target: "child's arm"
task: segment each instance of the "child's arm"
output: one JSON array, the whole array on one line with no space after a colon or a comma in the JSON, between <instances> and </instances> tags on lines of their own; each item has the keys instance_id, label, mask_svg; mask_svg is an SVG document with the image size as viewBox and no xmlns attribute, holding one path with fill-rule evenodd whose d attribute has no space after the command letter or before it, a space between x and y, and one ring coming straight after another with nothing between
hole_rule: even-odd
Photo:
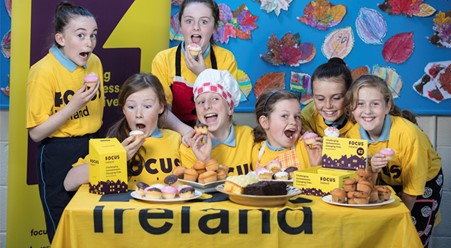
<instances>
[{"instance_id":1,"label":"child's arm","mask_svg":"<svg viewBox=\"0 0 451 248\"><path fill-rule=\"evenodd\" d=\"M415 203L417 197L412 195L407 194L403 192L401 192L400 195L400 197L402 201L406 206L409 210L410 211L411 211Z\"/></svg>"},{"instance_id":2,"label":"child's arm","mask_svg":"<svg viewBox=\"0 0 451 248\"><path fill-rule=\"evenodd\" d=\"M89 164L81 164L71 168L67 174L64 180L64 187L66 191L76 191L81 185L89 182Z\"/></svg>"},{"instance_id":3,"label":"child's arm","mask_svg":"<svg viewBox=\"0 0 451 248\"><path fill-rule=\"evenodd\" d=\"M88 103L94 97L98 90L99 84L98 82L95 87L87 88L85 83L73 96L69 103L58 112L52 115L44 122L37 126L28 129L31 139L35 142L39 142L41 141L53 133L69 119L76 112Z\"/></svg>"},{"instance_id":4,"label":"child's arm","mask_svg":"<svg viewBox=\"0 0 451 248\"><path fill-rule=\"evenodd\" d=\"M167 119L165 124L166 124L168 128L177 132L181 135L182 135L182 141L185 146L190 147L190 138L191 138L194 131L193 127L191 127L187 125L181 121L170 111L168 111Z\"/></svg>"}]
</instances>

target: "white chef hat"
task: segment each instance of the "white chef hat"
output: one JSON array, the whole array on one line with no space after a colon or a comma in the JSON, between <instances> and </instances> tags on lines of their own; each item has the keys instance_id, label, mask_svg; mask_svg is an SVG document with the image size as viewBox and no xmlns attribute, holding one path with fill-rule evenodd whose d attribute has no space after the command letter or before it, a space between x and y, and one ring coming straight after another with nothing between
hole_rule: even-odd
<instances>
[{"instance_id":1,"label":"white chef hat","mask_svg":"<svg viewBox=\"0 0 451 248\"><path fill-rule=\"evenodd\" d=\"M200 73L195 81L193 91L195 100L200 94L209 92L216 93L222 96L229 104L233 108L238 106L240 101L241 93L239 88L238 83L228 71L224 70L207 69Z\"/></svg>"}]
</instances>

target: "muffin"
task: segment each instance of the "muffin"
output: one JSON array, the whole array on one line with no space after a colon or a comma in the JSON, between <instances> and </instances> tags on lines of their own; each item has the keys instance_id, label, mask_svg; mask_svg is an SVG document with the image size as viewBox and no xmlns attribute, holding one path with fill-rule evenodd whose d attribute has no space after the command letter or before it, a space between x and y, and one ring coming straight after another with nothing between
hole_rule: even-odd
<instances>
[{"instance_id":1,"label":"muffin","mask_svg":"<svg viewBox=\"0 0 451 248\"><path fill-rule=\"evenodd\" d=\"M216 160L212 159L211 159L205 162L205 169L208 171L215 171L219 169L219 164Z\"/></svg>"},{"instance_id":2,"label":"muffin","mask_svg":"<svg viewBox=\"0 0 451 248\"><path fill-rule=\"evenodd\" d=\"M356 189L356 185L357 183L355 179L353 178L348 178L343 181L343 188L346 192L355 191Z\"/></svg>"},{"instance_id":3,"label":"muffin","mask_svg":"<svg viewBox=\"0 0 451 248\"><path fill-rule=\"evenodd\" d=\"M391 194L391 190L386 186L376 186L376 189L378 193L379 199L379 200L384 201L386 201L390 199Z\"/></svg>"},{"instance_id":4,"label":"muffin","mask_svg":"<svg viewBox=\"0 0 451 248\"><path fill-rule=\"evenodd\" d=\"M373 187L371 183L369 182L364 180L360 180L357 184L357 188L356 186L357 191L366 192L364 193L370 194L373 189Z\"/></svg>"},{"instance_id":5,"label":"muffin","mask_svg":"<svg viewBox=\"0 0 451 248\"><path fill-rule=\"evenodd\" d=\"M199 175L198 180L199 183L205 184L217 181L218 180L217 175L218 174L214 171L207 171Z\"/></svg>"},{"instance_id":6,"label":"muffin","mask_svg":"<svg viewBox=\"0 0 451 248\"><path fill-rule=\"evenodd\" d=\"M186 167L182 166L178 166L176 167L175 167L172 173L174 175L181 179L183 179L184 175L184 171L186 170Z\"/></svg>"},{"instance_id":7,"label":"muffin","mask_svg":"<svg viewBox=\"0 0 451 248\"><path fill-rule=\"evenodd\" d=\"M358 175L358 179L357 181L359 182L361 180L372 182L373 180L373 176L372 172L369 171L365 169L359 169L356 171L357 177Z\"/></svg>"},{"instance_id":8,"label":"muffin","mask_svg":"<svg viewBox=\"0 0 451 248\"><path fill-rule=\"evenodd\" d=\"M206 170L205 163L202 161L197 161L193 166L192 168L196 170L198 174L201 174L205 172Z\"/></svg>"},{"instance_id":9,"label":"muffin","mask_svg":"<svg viewBox=\"0 0 451 248\"><path fill-rule=\"evenodd\" d=\"M347 202L346 201L346 193L343 189L339 188L334 188L330 193L332 197L332 202L343 203Z\"/></svg>"},{"instance_id":10,"label":"muffin","mask_svg":"<svg viewBox=\"0 0 451 248\"><path fill-rule=\"evenodd\" d=\"M228 171L226 171L226 169L222 167L221 167L216 171L217 173L217 179L220 180L224 180L226 179L228 175Z\"/></svg>"},{"instance_id":11,"label":"muffin","mask_svg":"<svg viewBox=\"0 0 451 248\"><path fill-rule=\"evenodd\" d=\"M198 177L198 173L195 169L191 168L187 168L186 170L185 168L184 175L183 179L186 180L194 182L196 182Z\"/></svg>"},{"instance_id":12,"label":"muffin","mask_svg":"<svg viewBox=\"0 0 451 248\"><path fill-rule=\"evenodd\" d=\"M378 192L376 188L372 188L374 189L370 192L369 203L375 203L379 202L379 197Z\"/></svg>"},{"instance_id":13,"label":"muffin","mask_svg":"<svg viewBox=\"0 0 451 248\"><path fill-rule=\"evenodd\" d=\"M204 135L206 135L208 132L208 126L202 123L197 123L194 127L194 129L195 131Z\"/></svg>"}]
</instances>

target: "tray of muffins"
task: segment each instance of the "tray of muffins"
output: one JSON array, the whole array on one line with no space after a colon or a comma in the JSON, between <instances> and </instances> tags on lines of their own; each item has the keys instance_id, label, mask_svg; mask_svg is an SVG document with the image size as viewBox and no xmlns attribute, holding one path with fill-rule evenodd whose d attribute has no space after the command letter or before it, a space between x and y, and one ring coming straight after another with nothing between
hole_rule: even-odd
<instances>
[{"instance_id":1,"label":"tray of muffins","mask_svg":"<svg viewBox=\"0 0 451 248\"><path fill-rule=\"evenodd\" d=\"M181 202L191 200L198 198L202 196L202 192L198 191L193 187L189 185L183 185L178 183L178 178L174 175L168 175L164 180L164 184L160 183L157 183L149 185L143 182L138 182L136 185L136 190L131 192L131 197L135 199L145 201L151 202L174 203Z\"/></svg>"},{"instance_id":2,"label":"tray of muffins","mask_svg":"<svg viewBox=\"0 0 451 248\"><path fill-rule=\"evenodd\" d=\"M351 207L375 207L390 204L396 200L391 195L391 190L388 186L380 185L374 185L374 177L377 175L366 169L360 169L356 171L357 178L348 178L343 181L343 188L336 188L330 191L330 194L322 197L322 200L327 203L340 206Z\"/></svg>"},{"instance_id":3,"label":"tray of muffins","mask_svg":"<svg viewBox=\"0 0 451 248\"><path fill-rule=\"evenodd\" d=\"M229 200L238 204L250 206L266 207L284 206L288 200L293 197L300 194L300 190L281 181L272 180L270 181L262 181L257 177L250 175L241 175L237 176L229 176L224 184L216 186L216 190L229 196Z\"/></svg>"},{"instance_id":4,"label":"tray of muffins","mask_svg":"<svg viewBox=\"0 0 451 248\"><path fill-rule=\"evenodd\" d=\"M193 187L197 190L205 193L216 192L216 186L224 183L228 175L229 168L227 166L220 164L214 159L211 159L207 161L197 161L190 169L184 166L180 166L176 167L173 171L173 175L177 176L180 182L186 185L189 185Z\"/></svg>"}]
</instances>

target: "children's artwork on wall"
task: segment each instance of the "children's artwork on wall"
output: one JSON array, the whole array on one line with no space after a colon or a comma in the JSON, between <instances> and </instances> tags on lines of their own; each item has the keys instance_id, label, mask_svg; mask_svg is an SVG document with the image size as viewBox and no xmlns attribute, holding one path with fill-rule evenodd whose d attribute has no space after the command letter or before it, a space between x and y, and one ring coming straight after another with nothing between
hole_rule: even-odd
<instances>
[{"instance_id":1,"label":"children's artwork on wall","mask_svg":"<svg viewBox=\"0 0 451 248\"><path fill-rule=\"evenodd\" d=\"M291 0L254 0L261 4L260 8L266 11L266 13L274 12L278 17L280 13L282 9L283 10L287 11L289 7L289 4L293 1Z\"/></svg>"},{"instance_id":2,"label":"children's artwork on wall","mask_svg":"<svg viewBox=\"0 0 451 248\"><path fill-rule=\"evenodd\" d=\"M2 0L0 6L1 25L0 26L1 47L0 64L0 108L5 109L9 108L10 86L10 69L11 47L11 0Z\"/></svg>"},{"instance_id":3,"label":"children's artwork on wall","mask_svg":"<svg viewBox=\"0 0 451 248\"><path fill-rule=\"evenodd\" d=\"M213 37L216 42L224 43L228 43L230 38L251 39L251 32L258 27L255 23L258 17L252 15L245 4L240 5L236 10L232 12L231 8L225 4L218 4L220 11L220 21L216 32Z\"/></svg>"},{"instance_id":4,"label":"children's artwork on wall","mask_svg":"<svg viewBox=\"0 0 451 248\"><path fill-rule=\"evenodd\" d=\"M380 77L386 81L392 94L392 98L396 98L400 97L400 93L403 85L401 78L397 72L396 71L396 70L390 67L382 67L378 65L374 65L372 74Z\"/></svg>"},{"instance_id":5,"label":"children's artwork on wall","mask_svg":"<svg viewBox=\"0 0 451 248\"><path fill-rule=\"evenodd\" d=\"M360 66L356 68L351 70L351 72L353 80L355 80L359 77L363 75L367 75L370 74L370 70L369 66L365 65L364 66Z\"/></svg>"},{"instance_id":6,"label":"children's artwork on wall","mask_svg":"<svg viewBox=\"0 0 451 248\"><path fill-rule=\"evenodd\" d=\"M257 80L257 81L254 88L254 93L257 99L263 92L273 90L280 89L285 89L285 73L283 72L271 72L266 74L265 74Z\"/></svg>"},{"instance_id":7,"label":"children's artwork on wall","mask_svg":"<svg viewBox=\"0 0 451 248\"><path fill-rule=\"evenodd\" d=\"M451 98L451 60L447 61L435 62L428 63L424 69L425 74L417 81L413 85L413 89L420 95L424 97L437 103L439 103L444 100Z\"/></svg>"},{"instance_id":8,"label":"children's artwork on wall","mask_svg":"<svg viewBox=\"0 0 451 248\"><path fill-rule=\"evenodd\" d=\"M434 19L434 24L435 24L432 29L434 30L434 33L432 37L427 37L428 40L433 44L439 47L442 47L451 48L451 10L446 12L443 12L439 11Z\"/></svg>"},{"instance_id":9,"label":"children's artwork on wall","mask_svg":"<svg viewBox=\"0 0 451 248\"><path fill-rule=\"evenodd\" d=\"M378 7L383 11L389 14L394 15L405 15L409 17L416 16L420 17L424 17L432 15L436 11L433 7L426 3L422 0L385 0L382 4L378 4Z\"/></svg>"},{"instance_id":10,"label":"children's artwork on wall","mask_svg":"<svg viewBox=\"0 0 451 248\"><path fill-rule=\"evenodd\" d=\"M403 33L397 34L389 39L384 45L382 52L382 54L386 62L399 64L403 63L412 55L414 48L414 41L412 32Z\"/></svg>"},{"instance_id":11,"label":"children's artwork on wall","mask_svg":"<svg viewBox=\"0 0 451 248\"><path fill-rule=\"evenodd\" d=\"M237 80L241 93L241 95L240 102L244 102L248 101L248 97L250 93L252 90L252 84L251 80L247 74L242 70L238 70L238 73Z\"/></svg>"},{"instance_id":12,"label":"children's artwork on wall","mask_svg":"<svg viewBox=\"0 0 451 248\"><path fill-rule=\"evenodd\" d=\"M361 8L359 12L359 16L356 20L355 26L356 26L357 33L361 40L367 44L382 44L387 31L387 23L383 17L380 13L373 9L365 8Z\"/></svg>"},{"instance_id":13,"label":"children's artwork on wall","mask_svg":"<svg viewBox=\"0 0 451 248\"><path fill-rule=\"evenodd\" d=\"M308 3L304 10L304 16L296 18L301 22L319 30L326 30L339 24L342 20L346 14L346 5L335 5L326 0L317 0L316 2L312 1Z\"/></svg>"},{"instance_id":14,"label":"children's artwork on wall","mask_svg":"<svg viewBox=\"0 0 451 248\"><path fill-rule=\"evenodd\" d=\"M354 45L354 38L351 26L346 28L338 29L334 31L327 35L324 42L322 47L322 51L324 55L327 59L334 57L338 57L344 59L351 51Z\"/></svg>"},{"instance_id":15,"label":"children's artwork on wall","mask_svg":"<svg viewBox=\"0 0 451 248\"><path fill-rule=\"evenodd\" d=\"M306 63L312 60L316 53L316 49L312 43L301 43L301 41L299 33L291 34L293 33L286 33L279 41L276 35L272 34L266 44L267 46L267 50L266 54L260 56L264 61L272 64L276 66L283 65L287 65L296 67L303 63Z\"/></svg>"},{"instance_id":16,"label":"children's artwork on wall","mask_svg":"<svg viewBox=\"0 0 451 248\"><path fill-rule=\"evenodd\" d=\"M302 73L291 71L290 84L290 91L297 93L301 96L301 103L305 105L309 103L312 99L311 75L310 77L310 75L306 73Z\"/></svg>"}]
</instances>

